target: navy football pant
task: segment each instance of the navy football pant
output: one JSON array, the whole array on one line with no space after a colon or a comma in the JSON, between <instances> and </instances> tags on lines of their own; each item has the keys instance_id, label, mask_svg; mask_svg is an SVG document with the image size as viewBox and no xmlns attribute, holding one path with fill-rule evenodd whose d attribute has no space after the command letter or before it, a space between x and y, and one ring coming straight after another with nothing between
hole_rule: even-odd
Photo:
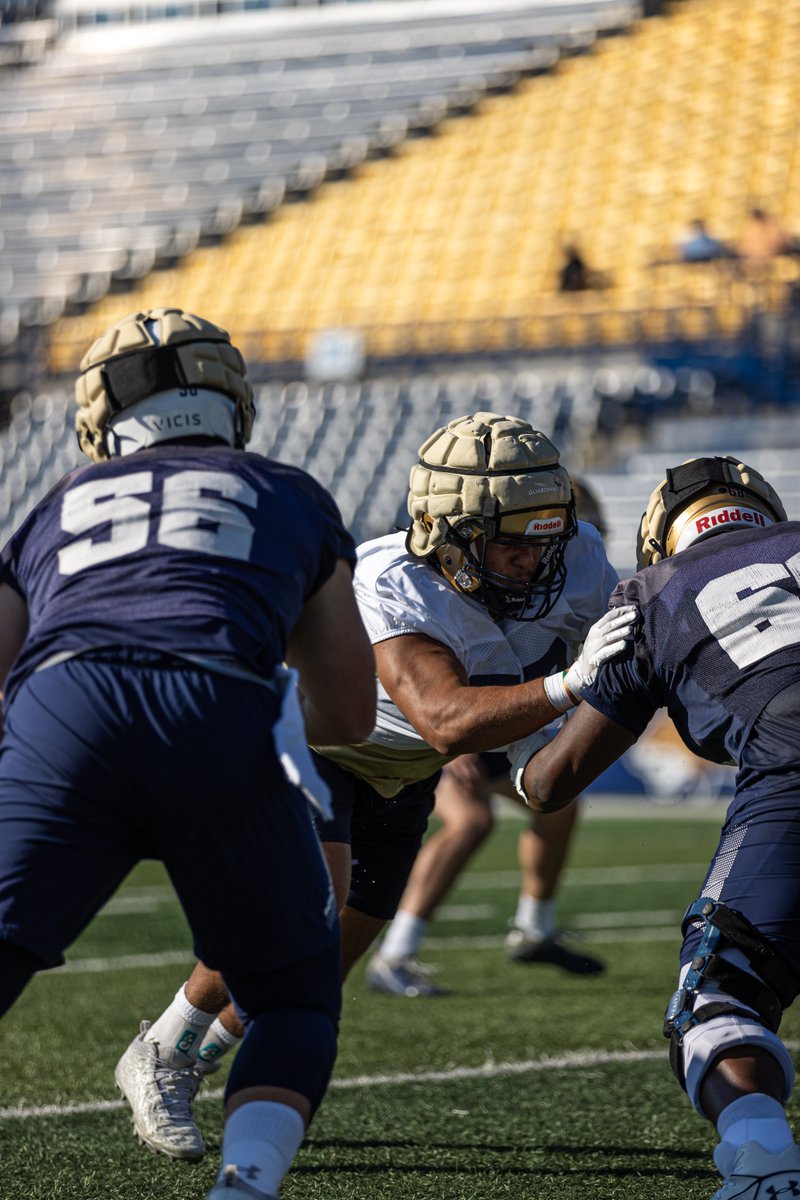
<instances>
[{"instance_id":1,"label":"navy football pant","mask_svg":"<svg viewBox=\"0 0 800 1200\"><path fill-rule=\"evenodd\" d=\"M422 842L435 801L435 789L440 772L422 781L406 786L394 797L386 799L362 778L314 752L315 766L330 788L334 815L330 821L324 821L315 812L314 817L321 842L342 843L351 845L352 865L351 887L346 902L349 907L377 919L392 920Z\"/></svg>"},{"instance_id":2,"label":"navy football pant","mask_svg":"<svg viewBox=\"0 0 800 1200\"><path fill-rule=\"evenodd\" d=\"M9 706L0 760L0 1009L8 1008L35 966L54 966L138 860L148 858L164 861L191 927L196 956L222 973L245 1019L281 1031L290 1012L295 1033L307 1013L307 1043L315 1049L292 1060L281 1043L270 1060L269 1033L242 1048L241 1072L265 1085L274 1078L318 1103L332 1068L340 1003L338 928L329 877L304 798L287 783L275 755L271 733L278 701L267 688L131 651L124 662L82 656L33 675L22 686Z\"/></svg>"},{"instance_id":3,"label":"navy football pant","mask_svg":"<svg viewBox=\"0 0 800 1200\"><path fill-rule=\"evenodd\" d=\"M800 974L800 795L782 794L753 799L740 806L734 800L705 882L697 895L715 899L740 912L776 945L796 971ZM686 964L694 957L702 934L702 929L691 929L687 935L681 952L681 963Z\"/></svg>"}]
</instances>

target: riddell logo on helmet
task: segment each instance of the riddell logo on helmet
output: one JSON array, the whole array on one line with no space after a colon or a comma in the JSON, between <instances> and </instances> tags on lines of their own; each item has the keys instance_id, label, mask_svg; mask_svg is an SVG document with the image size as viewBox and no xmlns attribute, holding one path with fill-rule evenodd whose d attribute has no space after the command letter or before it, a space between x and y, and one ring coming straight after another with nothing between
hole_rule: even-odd
<instances>
[{"instance_id":1,"label":"riddell logo on helmet","mask_svg":"<svg viewBox=\"0 0 800 1200\"><path fill-rule=\"evenodd\" d=\"M545 533L563 532L564 526L563 518L558 517L542 519L534 518L528 522L525 531L526 536Z\"/></svg>"},{"instance_id":2,"label":"riddell logo on helmet","mask_svg":"<svg viewBox=\"0 0 800 1200\"><path fill-rule=\"evenodd\" d=\"M695 519L695 530L697 534L707 532L716 527L730 523L745 523L765 527L772 523L763 515L757 511L738 507L722 507Z\"/></svg>"}]
</instances>

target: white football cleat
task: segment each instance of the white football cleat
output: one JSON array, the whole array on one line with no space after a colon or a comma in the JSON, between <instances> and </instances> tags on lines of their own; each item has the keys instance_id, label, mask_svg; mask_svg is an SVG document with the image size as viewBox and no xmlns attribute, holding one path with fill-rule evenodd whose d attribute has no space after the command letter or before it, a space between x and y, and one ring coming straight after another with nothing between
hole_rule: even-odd
<instances>
[{"instance_id":1,"label":"white football cleat","mask_svg":"<svg viewBox=\"0 0 800 1200\"><path fill-rule=\"evenodd\" d=\"M222 1179L214 1185L205 1200L233 1200L237 1197L245 1197L249 1200L278 1200L278 1198L258 1190L241 1178L236 1165L230 1164L224 1168Z\"/></svg>"},{"instance_id":2,"label":"white football cleat","mask_svg":"<svg viewBox=\"0 0 800 1200\"><path fill-rule=\"evenodd\" d=\"M395 961L390 961L377 954L369 962L366 972L366 979L371 989L383 993L411 998L437 996L447 994L447 990L431 982L430 977L432 969L411 956Z\"/></svg>"},{"instance_id":3,"label":"white football cleat","mask_svg":"<svg viewBox=\"0 0 800 1200\"><path fill-rule=\"evenodd\" d=\"M793 1197L800 1197L800 1146L794 1144L777 1154L766 1150L758 1142L748 1142L738 1150L731 1173L711 1200L777 1200L789 1200Z\"/></svg>"},{"instance_id":4,"label":"white football cleat","mask_svg":"<svg viewBox=\"0 0 800 1200\"><path fill-rule=\"evenodd\" d=\"M158 1044L144 1039L151 1022L142 1021L139 1034L130 1044L115 1067L115 1078L118 1088L131 1107L134 1130L141 1143L155 1153L161 1153L173 1159L200 1161L206 1151L202 1136L194 1121L191 1104L203 1079L203 1072L194 1066L179 1069L158 1058Z\"/></svg>"}]
</instances>

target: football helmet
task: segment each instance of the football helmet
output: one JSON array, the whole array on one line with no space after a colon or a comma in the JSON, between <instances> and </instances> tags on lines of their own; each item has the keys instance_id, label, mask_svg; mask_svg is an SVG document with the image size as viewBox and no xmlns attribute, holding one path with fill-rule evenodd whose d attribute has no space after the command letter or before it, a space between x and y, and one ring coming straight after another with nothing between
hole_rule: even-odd
<instances>
[{"instance_id":1,"label":"football helmet","mask_svg":"<svg viewBox=\"0 0 800 1200\"><path fill-rule=\"evenodd\" d=\"M453 588L479 601L494 617L534 621L549 612L562 592L566 577L564 559L567 543L578 531L571 480L550 440L524 420L487 412L458 417L436 431L420 447L419 461L410 471L408 509L412 522L405 541L410 555L428 559ZM491 543L539 548L541 556L525 582L489 569L486 552Z\"/></svg>"},{"instance_id":2,"label":"football helmet","mask_svg":"<svg viewBox=\"0 0 800 1200\"><path fill-rule=\"evenodd\" d=\"M637 542L637 571L676 553L702 538L725 529L765 526L787 519L783 504L772 486L755 470L731 456L716 456L689 460L666 472L666 479L652 492L641 521Z\"/></svg>"},{"instance_id":3,"label":"football helmet","mask_svg":"<svg viewBox=\"0 0 800 1200\"><path fill-rule=\"evenodd\" d=\"M225 330L202 318L175 308L159 308L127 315L93 343L81 362L76 388L78 445L94 463L161 441L206 435L242 448L251 434L255 411L252 386L247 379L245 361Z\"/></svg>"}]
</instances>

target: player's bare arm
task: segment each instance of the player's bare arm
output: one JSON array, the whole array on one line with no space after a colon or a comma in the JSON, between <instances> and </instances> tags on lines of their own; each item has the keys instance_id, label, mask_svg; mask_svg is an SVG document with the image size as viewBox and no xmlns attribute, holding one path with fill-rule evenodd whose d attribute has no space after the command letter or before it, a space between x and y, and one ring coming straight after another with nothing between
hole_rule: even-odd
<instances>
[{"instance_id":1,"label":"player's bare arm","mask_svg":"<svg viewBox=\"0 0 800 1200\"><path fill-rule=\"evenodd\" d=\"M541 679L512 685L471 686L463 666L447 646L422 634L406 634L378 643L374 648L379 678L392 700L429 745L444 754L453 755L494 749L534 731L553 720L559 713L547 699Z\"/></svg>"},{"instance_id":2,"label":"player's bare arm","mask_svg":"<svg viewBox=\"0 0 800 1200\"><path fill-rule=\"evenodd\" d=\"M553 812L565 807L572 801L598 776L622 755L637 740L631 733L584 702L579 707L554 739L531 758L524 772L524 787L529 807L543 813Z\"/></svg>"},{"instance_id":3,"label":"player's bare arm","mask_svg":"<svg viewBox=\"0 0 800 1200\"><path fill-rule=\"evenodd\" d=\"M0 587L0 689L4 685L11 667L21 648L28 630L28 610L25 601L15 589L3 583Z\"/></svg>"},{"instance_id":4,"label":"player's bare arm","mask_svg":"<svg viewBox=\"0 0 800 1200\"><path fill-rule=\"evenodd\" d=\"M288 641L287 662L299 671L304 701L304 714L309 742L321 744L354 743L364 741L374 728L376 701L375 666L372 647L359 614L353 591L351 570L348 563L341 559L330 578L306 604L302 616Z\"/></svg>"},{"instance_id":5,"label":"player's bare arm","mask_svg":"<svg viewBox=\"0 0 800 1200\"><path fill-rule=\"evenodd\" d=\"M423 634L403 634L378 643L374 648L379 679L394 703L422 737L442 754L455 755L497 749L537 731L580 700L580 688L590 683L598 666L620 651L635 616L635 608L628 606L605 613L589 631L582 652L563 676L552 677L545 683L542 677L510 685L471 685L463 664L446 645Z\"/></svg>"}]
</instances>

